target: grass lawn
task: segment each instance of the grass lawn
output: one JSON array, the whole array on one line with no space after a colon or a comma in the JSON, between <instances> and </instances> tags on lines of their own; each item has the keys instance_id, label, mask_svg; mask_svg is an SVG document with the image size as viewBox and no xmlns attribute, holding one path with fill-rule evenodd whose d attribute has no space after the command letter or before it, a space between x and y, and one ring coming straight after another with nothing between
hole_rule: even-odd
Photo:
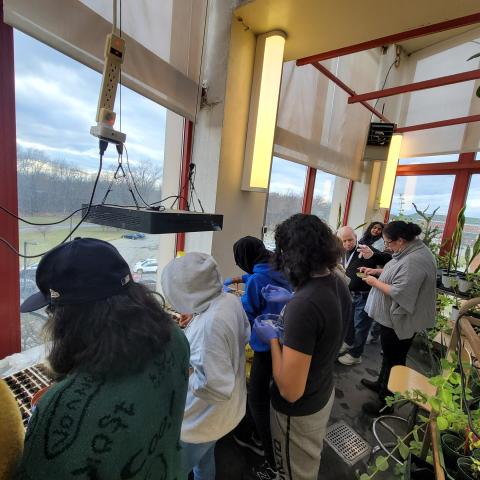
<instances>
[{"instance_id":1,"label":"grass lawn","mask_svg":"<svg viewBox=\"0 0 480 480\"><path fill-rule=\"evenodd\" d=\"M36 227L27 225L27 228L21 228L19 241L20 253L24 254L25 241L28 242L26 246L27 250L27 255L34 255L45 252L62 242L70 233L70 227L69 220L63 224L43 227ZM85 226L81 226L78 230L74 232L73 237L79 236L84 237L92 237L108 241L120 239L125 230L88 224ZM49 217L29 217L28 220L38 222L50 222L61 218ZM27 265L37 263L40 259L40 257L27 259ZM23 259L19 258L20 268L23 268ZM77 220L72 223L74 225L79 221Z\"/></svg>"}]
</instances>

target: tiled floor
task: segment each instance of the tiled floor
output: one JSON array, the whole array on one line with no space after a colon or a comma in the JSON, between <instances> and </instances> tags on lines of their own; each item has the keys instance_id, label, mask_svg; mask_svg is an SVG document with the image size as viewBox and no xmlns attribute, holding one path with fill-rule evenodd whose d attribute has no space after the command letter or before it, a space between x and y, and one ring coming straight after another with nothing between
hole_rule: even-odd
<instances>
[{"instance_id":1,"label":"tiled floor","mask_svg":"<svg viewBox=\"0 0 480 480\"><path fill-rule=\"evenodd\" d=\"M381 359L381 350L378 344L366 346L362 363L348 368L337 363L336 370L336 397L330 420L330 424L343 420L371 445L376 445L371 429L373 418L362 413L361 407L363 403L373 399L375 394L371 392L360 384L360 378L375 379L380 367ZM252 465L260 463L262 459L248 450L237 445L230 434L219 441L216 448L217 480L241 480L244 474ZM318 480L355 480L355 470L362 467L362 463L350 468L332 449L325 445ZM408 364L422 372L421 365L425 365L427 360L426 354L414 345L410 352ZM387 475L377 476L378 480L391 477ZM401 410L400 415L405 415L409 412Z\"/></svg>"}]
</instances>

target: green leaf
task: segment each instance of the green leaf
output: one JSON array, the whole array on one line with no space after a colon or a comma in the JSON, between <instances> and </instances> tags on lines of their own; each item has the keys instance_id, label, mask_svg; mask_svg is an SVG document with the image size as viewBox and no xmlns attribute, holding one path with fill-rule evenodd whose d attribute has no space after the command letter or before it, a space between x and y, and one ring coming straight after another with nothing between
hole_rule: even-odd
<instances>
[{"instance_id":1,"label":"green leaf","mask_svg":"<svg viewBox=\"0 0 480 480\"><path fill-rule=\"evenodd\" d=\"M444 389L442 389L439 394L441 401L443 401L447 405L451 403L452 399L452 392L448 390Z\"/></svg>"},{"instance_id":2,"label":"green leaf","mask_svg":"<svg viewBox=\"0 0 480 480\"><path fill-rule=\"evenodd\" d=\"M454 385L456 385L460 384L461 380L460 374L456 372L452 372L450 375L449 380L450 383Z\"/></svg>"},{"instance_id":3,"label":"green leaf","mask_svg":"<svg viewBox=\"0 0 480 480\"><path fill-rule=\"evenodd\" d=\"M388 458L383 456L378 456L375 461L375 464L379 471L384 471L388 470Z\"/></svg>"},{"instance_id":4,"label":"green leaf","mask_svg":"<svg viewBox=\"0 0 480 480\"><path fill-rule=\"evenodd\" d=\"M437 419L437 425L440 431L445 430L449 427L449 423L447 419L442 416L438 416Z\"/></svg>"},{"instance_id":5,"label":"green leaf","mask_svg":"<svg viewBox=\"0 0 480 480\"><path fill-rule=\"evenodd\" d=\"M371 476L365 473L362 473L364 474L360 475L359 480L370 480L371 478Z\"/></svg>"},{"instance_id":6,"label":"green leaf","mask_svg":"<svg viewBox=\"0 0 480 480\"><path fill-rule=\"evenodd\" d=\"M441 410L441 403L439 399L434 397L430 397L428 401L434 411L438 411L437 412Z\"/></svg>"},{"instance_id":7,"label":"green leaf","mask_svg":"<svg viewBox=\"0 0 480 480\"><path fill-rule=\"evenodd\" d=\"M408 446L401 440L400 439L399 446L399 452L403 459L407 459L410 451Z\"/></svg>"}]
</instances>

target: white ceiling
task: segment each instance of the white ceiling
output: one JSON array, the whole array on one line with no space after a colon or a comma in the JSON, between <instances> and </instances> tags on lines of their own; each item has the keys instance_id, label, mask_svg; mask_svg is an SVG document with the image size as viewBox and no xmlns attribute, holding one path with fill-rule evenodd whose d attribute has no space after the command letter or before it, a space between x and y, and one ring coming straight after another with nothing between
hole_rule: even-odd
<instances>
[{"instance_id":1,"label":"white ceiling","mask_svg":"<svg viewBox=\"0 0 480 480\"><path fill-rule=\"evenodd\" d=\"M262 33L277 29L285 31L288 35L285 53L285 61L292 60L356 44L382 37L480 12L480 2L476 0L302 0L254 0L239 7L235 12L235 16L256 33ZM402 42L402 46L410 53L478 26L477 24Z\"/></svg>"}]
</instances>

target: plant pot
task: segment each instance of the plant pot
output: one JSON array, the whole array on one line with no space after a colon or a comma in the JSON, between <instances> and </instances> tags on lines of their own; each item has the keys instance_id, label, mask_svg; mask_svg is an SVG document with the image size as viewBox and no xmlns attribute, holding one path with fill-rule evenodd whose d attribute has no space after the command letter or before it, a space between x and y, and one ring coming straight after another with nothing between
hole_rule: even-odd
<instances>
[{"instance_id":1,"label":"plant pot","mask_svg":"<svg viewBox=\"0 0 480 480\"><path fill-rule=\"evenodd\" d=\"M458 477L457 475L458 480L475 480L479 478L478 476L474 477L470 469L472 463L472 459L468 457L462 457L457 460L457 467Z\"/></svg>"},{"instance_id":2,"label":"plant pot","mask_svg":"<svg viewBox=\"0 0 480 480\"><path fill-rule=\"evenodd\" d=\"M471 290L472 286L472 282L465 280L459 279L458 282L458 288L461 293L467 293Z\"/></svg>"},{"instance_id":3,"label":"plant pot","mask_svg":"<svg viewBox=\"0 0 480 480\"><path fill-rule=\"evenodd\" d=\"M442 283L443 287L450 289L451 287L451 279L450 275L446 273L442 273Z\"/></svg>"},{"instance_id":4,"label":"plant pot","mask_svg":"<svg viewBox=\"0 0 480 480\"><path fill-rule=\"evenodd\" d=\"M435 480L435 474L433 466L424 460L411 453L410 454L405 464L405 480Z\"/></svg>"},{"instance_id":5,"label":"plant pot","mask_svg":"<svg viewBox=\"0 0 480 480\"><path fill-rule=\"evenodd\" d=\"M448 469L455 470L457 467L457 460L463 456L459 451L460 447L464 444L464 440L456 435L449 434L445 434L441 436L441 442L445 465Z\"/></svg>"},{"instance_id":6,"label":"plant pot","mask_svg":"<svg viewBox=\"0 0 480 480\"><path fill-rule=\"evenodd\" d=\"M453 289L457 287L458 283L458 279L457 274L456 272L452 272L448 273L449 272L443 272L442 275L442 284L445 288L449 289Z\"/></svg>"}]
</instances>

